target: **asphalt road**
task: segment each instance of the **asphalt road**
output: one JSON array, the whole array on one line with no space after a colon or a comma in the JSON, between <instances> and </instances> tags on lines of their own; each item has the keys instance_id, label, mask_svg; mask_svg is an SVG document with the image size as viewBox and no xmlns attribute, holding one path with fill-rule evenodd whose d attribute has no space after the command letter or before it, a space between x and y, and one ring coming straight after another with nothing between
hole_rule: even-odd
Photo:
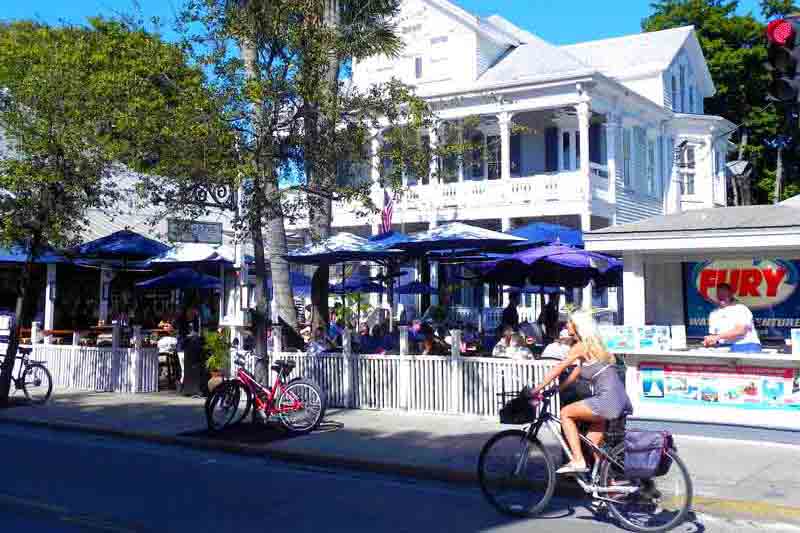
<instances>
[{"instance_id":1,"label":"asphalt road","mask_svg":"<svg viewBox=\"0 0 800 533\"><path fill-rule=\"evenodd\" d=\"M193 450L74 433L0 424L0 453L7 459L0 488L0 522L4 531L61 532L225 532L283 530L298 532L435 532L439 531L478 532L608 532L621 530L596 518L579 501L555 501L551 515L535 520L517 520L498 515L482 498L478 489L331 469L305 468L264 459ZM746 524L723 521L701 516L678 531L732 532L777 531L775 524Z\"/></svg>"}]
</instances>

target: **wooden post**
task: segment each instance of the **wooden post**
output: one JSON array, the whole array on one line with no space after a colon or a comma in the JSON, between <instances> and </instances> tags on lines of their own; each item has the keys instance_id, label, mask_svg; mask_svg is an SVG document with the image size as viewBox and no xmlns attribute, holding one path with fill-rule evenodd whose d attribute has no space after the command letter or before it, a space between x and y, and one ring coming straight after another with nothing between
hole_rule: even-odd
<instances>
[{"instance_id":1,"label":"wooden post","mask_svg":"<svg viewBox=\"0 0 800 533\"><path fill-rule=\"evenodd\" d=\"M70 367L70 373L69 386L71 390L75 388L76 375L76 371L79 367L78 362L80 354L80 331L73 331L72 348L72 355Z\"/></svg>"},{"instance_id":2,"label":"wooden post","mask_svg":"<svg viewBox=\"0 0 800 533\"><path fill-rule=\"evenodd\" d=\"M410 385L411 387L410 379L411 363L412 357L409 357L408 336L408 326L399 326L400 335L399 339L400 349L399 374L398 384L399 390L399 400L401 409L408 410L409 406L409 400L411 396Z\"/></svg>"},{"instance_id":3,"label":"wooden post","mask_svg":"<svg viewBox=\"0 0 800 533\"><path fill-rule=\"evenodd\" d=\"M450 382L451 392L449 410L457 414L461 409L462 385L462 380L461 369L462 365L460 348L461 344L462 332L459 330L451 330L451 341Z\"/></svg>"},{"instance_id":4,"label":"wooden post","mask_svg":"<svg viewBox=\"0 0 800 533\"><path fill-rule=\"evenodd\" d=\"M282 327L278 325L272 327L273 351L273 358L278 359L283 350L282 343Z\"/></svg>"},{"instance_id":5,"label":"wooden post","mask_svg":"<svg viewBox=\"0 0 800 533\"><path fill-rule=\"evenodd\" d=\"M133 393L139 392L140 388L141 380L139 360L141 356L142 339L141 336L141 326L132 326L133 334L133 348L125 351L129 352L128 380L131 391Z\"/></svg>"},{"instance_id":6,"label":"wooden post","mask_svg":"<svg viewBox=\"0 0 800 533\"><path fill-rule=\"evenodd\" d=\"M351 334L350 329L346 328L342 333L342 342L343 348L342 352L343 362L343 374L344 402L346 408L351 408L355 403L353 396L354 387L353 386L352 357Z\"/></svg>"}]
</instances>

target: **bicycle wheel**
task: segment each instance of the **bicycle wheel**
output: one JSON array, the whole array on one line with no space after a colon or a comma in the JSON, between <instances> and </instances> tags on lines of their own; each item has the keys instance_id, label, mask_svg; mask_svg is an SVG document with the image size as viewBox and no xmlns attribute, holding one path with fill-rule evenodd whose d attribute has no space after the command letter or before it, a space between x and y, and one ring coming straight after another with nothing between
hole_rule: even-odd
<instances>
[{"instance_id":1,"label":"bicycle wheel","mask_svg":"<svg viewBox=\"0 0 800 533\"><path fill-rule=\"evenodd\" d=\"M23 391L27 399L31 402L37 404L43 404L47 402L51 396L53 385L52 378L48 369L40 363L34 363L27 366L22 376Z\"/></svg>"},{"instance_id":2,"label":"bicycle wheel","mask_svg":"<svg viewBox=\"0 0 800 533\"><path fill-rule=\"evenodd\" d=\"M326 406L326 397L321 388L312 380L305 378L296 378L287 385L277 400L275 405L281 421L288 430L293 433L307 433L313 431L320 423L324 417Z\"/></svg>"},{"instance_id":3,"label":"bicycle wheel","mask_svg":"<svg viewBox=\"0 0 800 533\"><path fill-rule=\"evenodd\" d=\"M233 399L236 403L236 413L228 425L233 426L242 422L249 415L253 402L251 390L239 379L235 379L230 381L232 387L236 388Z\"/></svg>"},{"instance_id":4,"label":"bicycle wheel","mask_svg":"<svg viewBox=\"0 0 800 533\"><path fill-rule=\"evenodd\" d=\"M528 517L540 514L548 504L553 494L556 482L555 467L548 453L540 441L528 437L526 432L519 430L506 430L495 435L483 446L478 463L478 474L481 490L490 503L503 513L515 516Z\"/></svg>"},{"instance_id":5,"label":"bicycle wheel","mask_svg":"<svg viewBox=\"0 0 800 533\"><path fill-rule=\"evenodd\" d=\"M675 450L666 451L673 462L669 472L665 475L646 480L627 480L624 474L624 444L618 444L609 455L615 459L616 465L606 459L600 469L600 485L604 487L618 486L623 487L632 487L639 489L631 494L609 492L607 503L612 516L624 527L633 531L645 533L656 533L668 531L682 524L686 519L691 508L693 490L690 476L687 468Z\"/></svg>"},{"instance_id":6,"label":"bicycle wheel","mask_svg":"<svg viewBox=\"0 0 800 533\"><path fill-rule=\"evenodd\" d=\"M239 386L233 381L226 381L217 386L214 390L208 397L206 403L206 417L209 430L213 432L220 431L230 424L234 419L239 408L240 398Z\"/></svg>"}]
</instances>

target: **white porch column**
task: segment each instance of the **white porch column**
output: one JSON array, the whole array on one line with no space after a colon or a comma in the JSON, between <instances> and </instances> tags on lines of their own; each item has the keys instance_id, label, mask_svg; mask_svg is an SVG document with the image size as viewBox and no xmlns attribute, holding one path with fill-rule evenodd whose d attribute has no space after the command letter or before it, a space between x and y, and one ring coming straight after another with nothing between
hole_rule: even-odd
<instances>
[{"instance_id":1,"label":"white porch column","mask_svg":"<svg viewBox=\"0 0 800 533\"><path fill-rule=\"evenodd\" d=\"M587 286L582 289L582 309L591 309L593 297L593 282L590 282ZM581 230L585 233L591 230L591 215L587 212L581 213Z\"/></svg>"},{"instance_id":2,"label":"white porch column","mask_svg":"<svg viewBox=\"0 0 800 533\"><path fill-rule=\"evenodd\" d=\"M582 102L576 106L579 128L579 146L576 146L576 154L579 148L580 156L580 175L585 180L586 186L587 197L591 198L590 174L589 141L589 129L591 114L591 110L588 102Z\"/></svg>"},{"instance_id":3,"label":"white porch column","mask_svg":"<svg viewBox=\"0 0 800 533\"><path fill-rule=\"evenodd\" d=\"M113 278L113 272L105 265L101 267L100 276L100 295L99 302L98 319L100 323L107 324L108 322L109 309L110 285Z\"/></svg>"},{"instance_id":4,"label":"white porch column","mask_svg":"<svg viewBox=\"0 0 800 533\"><path fill-rule=\"evenodd\" d=\"M54 315L57 285L57 264L47 264L47 275L45 293L44 326L44 330L54 330ZM45 335L45 340L48 344L51 339L50 335Z\"/></svg>"},{"instance_id":5,"label":"white porch column","mask_svg":"<svg viewBox=\"0 0 800 533\"><path fill-rule=\"evenodd\" d=\"M624 265L623 276L623 304L624 324L632 326L640 326L645 324L645 313L646 309L645 300L645 296L644 263L641 255L636 253L630 253L623 256Z\"/></svg>"},{"instance_id":6,"label":"white porch column","mask_svg":"<svg viewBox=\"0 0 800 533\"><path fill-rule=\"evenodd\" d=\"M511 218L507 217L502 217L501 220L501 228L502 232L506 232L511 231L512 227L512 223Z\"/></svg>"},{"instance_id":7,"label":"white porch column","mask_svg":"<svg viewBox=\"0 0 800 533\"><path fill-rule=\"evenodd\" d=\"M438 147L438 123L435 122L433 126L429 131L429 144L431 155L429 179L429 183L440 183L440 179L438 165L438 157L436 154Z\"/></svg>"},{"instance_id":8,"label":"white porch column","mask_svg":"<svg viewBox=\"0 0 800 533\"><path fill-rule=\"evenodd\" d=\"M513 117L513 114L508 112L502 112L497 115L499 127L501 144L501 180L507 180L511 178L511 148L510 144L511 128L511 121Z\"/></svg>"},{"instance_id":9,"label":"white porch column","mask_svg":"<svg viewBox=\"0 0 800 533\"><path fill-rule=\"evenodd\" d=\"M609 113L606 119L606 151L607 165L609 180L609 197L612 203L616 201L616 186L617 164L617 141L620 129L620 118L618 115Z\"/></svg>"}]
</instances>

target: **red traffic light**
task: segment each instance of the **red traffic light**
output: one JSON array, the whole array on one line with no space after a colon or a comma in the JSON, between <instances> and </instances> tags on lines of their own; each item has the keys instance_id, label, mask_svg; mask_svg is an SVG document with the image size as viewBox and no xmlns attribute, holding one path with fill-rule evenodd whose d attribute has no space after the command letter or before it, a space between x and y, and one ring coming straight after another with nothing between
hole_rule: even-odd
<instances>
[{"instance_id":1,"label":"red traffic light","mask_svg":"<svg viewBox=\"0 0 800 533\"><path fill-rule=\"evenodd\" d=\"M793 46L796 35L796 32L793 23L785 19L777 19L772 21L768 24L766 32L768 40L772 43L782 46Z\"/></svg>"}]
</instances>

